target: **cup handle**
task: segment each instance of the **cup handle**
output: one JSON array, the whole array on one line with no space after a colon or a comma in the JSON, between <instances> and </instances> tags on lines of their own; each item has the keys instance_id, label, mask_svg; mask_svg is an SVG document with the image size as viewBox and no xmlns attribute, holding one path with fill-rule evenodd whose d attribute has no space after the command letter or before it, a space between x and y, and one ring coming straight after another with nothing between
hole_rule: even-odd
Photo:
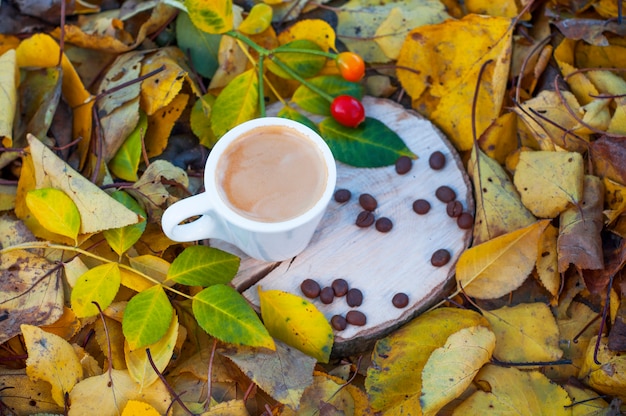
<instances>
[{"instance_id":1,"label":"cup handle","mask_svg":"<svg viewBox=\"0 0 626 416\"><path fill-rule=\"evenodd\" d=\"M162 217L162 228L166 236L172 240L180 242L186 242L199 240L209 238L218 238L226 240L226 237L218 220L214 218L212 213L213 209L208 193L204 192L178 201L166 209ZM181 224L181 222L195 216L200 216L192 222Z\"/></svg>"}]
</instances>

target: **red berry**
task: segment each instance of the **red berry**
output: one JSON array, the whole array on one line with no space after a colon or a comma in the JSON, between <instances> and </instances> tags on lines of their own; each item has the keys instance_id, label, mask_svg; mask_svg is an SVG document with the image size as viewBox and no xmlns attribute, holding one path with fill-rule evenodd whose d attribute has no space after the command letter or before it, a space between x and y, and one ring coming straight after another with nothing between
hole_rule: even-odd
<instances>
[{"instance_id":1,"label":"red berry","mask_svg":"<svg viewBox=\"0 0 626 416\"><path fill-rule=\"evenodd\" d=\"M337 65L342 76L345 80L353 82L357 82L363 78L365 71L365 65L363 60L360 55L356 54L352 52L343 52L337 55Z\"/></svg>"},{"instance_id":2,"label":"red berry","mask_svg":"<svg viewBox=\"0 0 626 416\"><path fill-rule=\"evenodd\" d=\"M339 123L348 127L356 127L365 120L365 111L361 102L357 99L348 95L341 95L336 97L335 97L331 104L330 108L332 117Z\"/></svg>"}]
</instances>

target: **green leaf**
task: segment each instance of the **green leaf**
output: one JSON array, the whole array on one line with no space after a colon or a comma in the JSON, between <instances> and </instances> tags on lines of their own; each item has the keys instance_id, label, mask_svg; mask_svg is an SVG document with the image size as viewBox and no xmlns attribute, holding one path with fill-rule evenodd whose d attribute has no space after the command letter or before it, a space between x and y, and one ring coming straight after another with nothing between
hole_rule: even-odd
<instances>
[{"instance_id":1,"label":"green leaf","mask_svg":"<svg viewBox=\"0 0 626 416\"><path fill-rule=\"evenodd\" d=\"M322 48L316 43L312 41L304 39L300 39L288 43L275 49L271 57L267 62L267 69L280 77L287 79L293 78L283 69L278 66L273 60L278 60L286 65L303 78L309 78L315 76L322 70L326 63L327 58L325 56L303 52L293 52L292 49L322 51Z\"/></svg>"},{"instance_id":2,"label":"green leaf","mask_svg":"<svg viewBox=\"0 0 626 416\"><path fill-rule=\"evenodd\" d=\"M185 0L185 4L190 18L194 25L203 32L214 34L220 34L233 29L233 21L232 0Z\"/></svg>"},{"instance_id":3,"label":"green leaf","mask_svg":"<svg viewBox=\"0 0 626 416\"><path fill-rule=\"evenodd\" d=\"M334 97L341 95L350 95L360 100L363 95L363 88L361 84L351 82L344 80L341 76L333 75L322 75L309 80L310 83ZM303 84L297 88L292 97L291 101L296 104L304 110L312 113L326 116L330 116L330 103L324 98Z\"/></svg>"},{"instance_id":4,"label":"green leaf","mask_svg":"<svg viewBox=\"0 0 626 416\"><path fill-rule=\"evenodd\" d=\"M100 310L91 302L96 302L102 310L106 309L113 301L119 290L121 279L119 267L117 263L107 263L95 267L82 274L78 279L71 292L71 301L72 309L77 316L83 318L97 315Z\"/></svg>"},{"instance_id":5,"label":"green leaf","mask_svg":"<svg viewBox=\"0 0 626 416\"><path fill-rule=\"evenodd\" d=\"M334 340L333 331L327 319L312 303L296 295L287 292L275 290L261 291L259 288L259 293L261 312L265 325L272 336L316 359L321 362L328 362Z\"/></svg>"},{"instance_id":6,"label":"green leaf","mask_svg":"<svg viewBox=\"0 0 626 416\"><path fill-rule=\"evenodd\" d=\"M215 96L210 93L208 93L197 99L192 108L190 115L190 126L194 134L199 138L200 144L208 148L212 148L217 141L217 139L211 127L211 120L212 108L216 100Z\"/></svg>"},{"instance_id":7,"label":"green leaf","mask_svg":"<svg viewBox=\"0 0 626 416\"><path fill-rule=\"evenodd\" d=\"M176 20L176 40L178 48L190 57L193 67L196 72L204 77L209 78L213 77L218 67L218 56L219 46L222 36L218 34L212 34L201 31L193 24L188 14L181 11Z\"/></svg>"},{"instance_id":8,"label":"green leaf","mask_svg":"<svg viewBox=\"0 0 626 416\"><path fill-rule=\"evenodd\" d=\"M168 271L167 279L172 280L178 283L193 286L200 286L205 287L217 284L230 282L236 274L238 270L240 262L239 257L215 248L205 246L197 245L187 247L183 252L178 255L172 263Z\"/></svg>"},{"instance_id":9,"label":"green leaf","mask_svg":"<svg viewBox=\"0 0 626 416\"><path fill-rule=\"evenodd\" d=\"M47 230L76 240L80 229L81 218L77 206L69 196L60 190L52 188L43 188L30 191L26 194L25 202L28 208L40 224Z\"/></svg>"},{"instance_id":10,"label":"green leaf","mask_svg":"<svg viewBox=\"0 0 626 416\"><path fill-rule=\"evenodd\" d=\"M235 126L253 118L258 114L259 97L258 92L258 76L256 70L253 68L235 77L222 91L217 98L213 107L211 118L211 125L214 133L218 138Z\"/></svg>"},{"instance_id":11,"label":"green leaf","mask_svg":"<svg viewBox=\"0 0 626 416\"><path fill-rule=\"evenodd\" d=\"M270 26L273 15L273 11L272 7L264 3L258 3L252 7L248 15L237 29L241 32L250 35L258 34L266 30Z\"/></svg>"},{"instance_id":12,"label":"green leaf","mask_svg":"<svg viewBox=\"0 0 626 416\"><path fill-rule=\"evenodd\" d=\"M319 125L322 136L329 146L335 158L339 161L355 167L379 167L393 165L399 157L405 155L416 159L416 156L406 145L398 135L379 120L368 117L358 128L352 128L341 125L332 118L326 118Z\"/></svg>"},{"instance_id":13,"label":"green leaf","mask_svg":"<svg viewBox=\"0 0 626 416\"><path fill-rule=\"evenodd\" d=\"M209 334L225 342L236 344L275 349L275 343L257 315L242 295L230 286L219 284L205 289L194 296L192 304L193 313L199 325Z\"/></svg>"},{"instance_id":14,"label":"green leaf","mask_svg":"<svg viewBox=\"0 0 626 416\"><path fill-rule=\"evenodd\" d=\"M141 222L123 227L113 229L105 230L103 234L106 240L113 250L120 256L137 242L145 230L147 224L146 220ZM147 214L135 199L123 191L116 191L111 193L111 197L142 217L147 219Z\"/></svg>"},{"instance_id":15,"label":"green leaf","mask_svg":"<svg viewBox=\"0 0 626 416\"><path fill-rule=\"evenodd\" d=\"M131 350L135 350L157 342L166 334L171 323L174 312L173 308L161 285L156 285L134 296L128 303L124 311L122 323L122 329Z\"/></svg>"},{"instance_id":16,"label":"green leaf","mask_svg":"<svg viewBox=\"0 0 626 416\"><path fill-rule=\"evenodd\" d=\"M319 130L316 124L310 119L291 107L285 106L277 114L277 116L288 119L293 120L305 125L315 131L319 134Z\"/></svg>"},{"instance_id":17,"label":"green leaf","mask_svg":"<svg viewBox=\"0 0 626 416\"><path fill-rule=\"evenodd\" d=\"M142 111L140 111L140 117L135 128L123 143L113 158L109 163L109 168L114 175L124 180L134 182L138 180L137 172L141 160L142 152L142 138L146 134L148 123L147 115Z\"/></svg>"}]
</instances>

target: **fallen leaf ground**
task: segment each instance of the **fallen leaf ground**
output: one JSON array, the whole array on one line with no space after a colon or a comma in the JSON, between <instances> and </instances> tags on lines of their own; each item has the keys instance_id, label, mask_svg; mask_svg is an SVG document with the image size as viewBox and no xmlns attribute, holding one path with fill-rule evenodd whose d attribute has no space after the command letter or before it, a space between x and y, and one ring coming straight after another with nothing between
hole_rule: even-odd
<instances>
[{"instance_id":1,"label":"fallen leaf ground","mask_svg":"<svg viewBox=\"0 0 626 416\"><path fill-rule=\"evenodd\" d=\"M626 284L622 272L626 257L626 24L622 20L623 2L611 0L575 1L413 1L384 3L355 0L325 4L269 1L252 9L225 1L158 1L85 3L3 2L0 6L0 326L0 414L140 415L173 414L241 415L500 414L616 415L626 411ZM307 111L326 117L318 126L339 160L353 166L390 165L408 151L399 139L372 120L358 130L339 125L330 115L327 99L339 95L387 97L423 114L443 131L460 154L473 184L476 204L472 244L456 263L456 290L434 307L375 343L371 350L344 357L332 357L333 330L315 306L296 295L277 291L262 292L261 318L230 284L240 265L239 257L204 245L174 243L165 237L159 225L164 208L200 190L205 157L222 133L245 120L264 114L264 104L288 98ZM333 57L334 48L362 55L368 70L358 83L341 78ZM280 115L312 123L293 106ZM374 130L387 151L378 155L370 142Z\"/></svg>"}]
</instances>

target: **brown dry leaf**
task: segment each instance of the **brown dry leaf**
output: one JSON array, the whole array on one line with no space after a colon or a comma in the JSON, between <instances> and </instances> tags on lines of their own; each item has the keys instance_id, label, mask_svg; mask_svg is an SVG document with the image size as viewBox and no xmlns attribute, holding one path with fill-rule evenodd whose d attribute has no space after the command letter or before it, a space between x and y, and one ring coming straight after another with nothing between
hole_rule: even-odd
<instances>
[{"instance_id":1,"label":"brown dry leaf","mask_svg":"<svg viewBox=\"0 0 626 416\"><path fill-rule=\"evenodd\" d=\"M624 300L626 286L622 281L621 290L621 297L618 308L611 327L608 338L608 347L613 351L626 351L626 300Z\"/></svg>"},{"instance_id":2,"label":"brown dry leaf","mask_svg":"<svg viewBox=\"0 0 626 416\"><path fill-rule=\"evenodd\" d=\"M603 227L603 221L604 191L602 182L597 176L585 175L584 180L583 198L579 206L572 207L561 213L560 220L560 227L558 241L558 266L559 272L564 272L572 264L581 269L598 270L604 267L601 232Z\"/></svg>"},{"instance_id":3,"label":"brown dry leaf","mask_svg":"<svg viewBox=\"0 0 626 416\"><path fill-rule=\"evenodd\" d=\"M176 198L171 195L171 187L169 184L175 183L186 189L189 184L187 175L185 171L164 160L156 160L149 165L137 182L134 183L132 188L128 188L128 192L144 205L150 218L155 221L159 221L162 214L161 210L171 203L175 202Z\"/></svg>"},{"instance_id":4,"label":"brown dry leaf","mask_svg":"<svg viewBox=\"0 0 626 416\"><path fill-rule=\"evenodd\" d=\"M298 408L303 392L313 381L312 374L317 360L304 354L298 350L290 347L276 339L276 351L239 346L230 346L219 353L230 359L254 382L262 389L269 394L276 400L294 409Z\"/></svg>"},{"instance_id":5,"label":"brown dry leaf","mask_svg":"<svg viewBox=\"0 0 626 416\"><path fill-rule=\"evenodd\" d=\"M138 400L149 404L161 414L165 414L171 401L170 394L163 383L154 383L150 386L142 388L140 384L136 383L126 370L118 370L114 369L101 375L87 378L76 384L70 393L69 398L71 404L68 415L73 416L95 415L102 416L117 416L129 400Z\"/></svg>"},{"instance_id":6,"label":"brown dry leaf","mask_svg":"<svg viewBox=\"0 0 626 416\"><path fill-rule=\"evenodd\" d=\"M128 136L132 133L140 119L140 95L142 82L130 83L140 77L144 52L133 52L118 56L105 73L98 87L99 95L124 83L130 84L104 96L98 100L96 105L104 139L104 160L108 163L115 155ZM149 79L143 82L150 82Z\"/></svg>"},{"instance_id":7,"label":"brown dry leaf","mask_svg":"<svg viewBox=\"0 0 626 416\"><path fill-rule=\"evenodd\" d=\"M592 45L599 46L608 46L609 42L607 38L604 34L606 32L611 32L622 36L626 36L626 28L615 21L608 21L597 19L571 18L573 19L565 19L554 22L554 24L565 37L569 40L583 40ZM609 17L616 17L616 13L611 16ZM613 5L616 3L610 1Z\"/></svg>"},{"instance_id":8,"label":"brown dry leaf","mask_svg":"<svg viewBox=\"0 0 626 416\"><path fill-rule=\"evenodd\" d=\"M558 303L558 297L561 286L561 276L558 271L558 258L557 245L558 229L550 223L544 231L539 242L539 253L537 258L536 267L538 277L540 282L553 297L552 301L553 307Z\"/></svg>"},{"instance_id":9,"label":"brown dry leaf","mask_svg":"<svg viewBox=\"0 0 626 416\"><path fill-rule=\"evenodd\" d=\"M471 104L474 98L478 75L483 64L489 60L494 60L486 68L481 81L481 90L477 98L476 130L479 137L497 119L501 111L507 83L511 55L512 21L506 18L475 15L471 14L460 20L448 20L440 24L423 26L413 30L408 34L398 57L397 65L413 68L416 72L398 69L398 79L407 92L413 99L413 107L438 125L451 139L458 150L469 150L472 146L471 125L472 121Z\"/></svg>"},{"instance_id":10,"label":"brown dry leaf","mask_svg":"<svg viewBox=\"0 0 626 416\"><path fill-rule=\"evenodd\" d=\"M63 309L63 313L59 319L52 323L44 325L38 325L39 327L47 332L55 334L64 339L71 339L75 335L76 335L81 328L82 324L75 314L72 309L64 306Z\"/></svg>"},{"instance_id":11,"label":"brown dry leaf","mask_svg":"<svg viewBox=\"0 0 626 416\"><path fill-rule=\"evenodd\" d=\"M491 414L500 415L540 416L544 415L559 416L571 415L571 400L565 390L552 382L538 371L526 372L511 368L498 367L493 365L486 365L476 376L475 381L481 389L473 394L452 412L453 416L467 416Z\"/></svg>"},{"instance_id":12,"label":"brown dry leaf","mask_svg":"<svg viewBox=\"0 0 626 416\"><path fill-rule=\"evenodd\" d=\"M94 325L95 334L95 338L101 350L104 354L108 361L110 356L111 365L114 369L125 370L127 367L125 359L124 346L125 339L122 330L122 324L114 319L105 316L104 320L105 324L99 317L97 318Z\"/></svg>"},{"instance_id":13,"label":"brown dry leaf","mask_svg":"<svg viewBox=\"0 0 626 416\"><path fill-rule=\"evenodd\" d=\"M499 361L514 363L555 361L562 357L563 352L559 347L559 329L556 321L549 307L542 303L529 303L510 307L506 306L497 310L485 311L484 315L491 325L493 331L496 335L496 346L494 355Z\"/></svg>"},{"instance_id":14,"label":"brown dry leaf","mask_svg":"<svg viewBox=\"0 0 626 416\"><path fill-rule=\"evenodd\" d=\"M542 218L554 218L567 208L580 202L583 195L584 167L582 156L577 152L526 151L521 152L514 176L514 183L521 196L523 204L536 216Z\"/></svg>"},{"instance_id":15,"label":"brown dry leaf","mask_svg":"<svg viewBox=\"0 0 626 416\"><path fill-rule=\"evenodd\" d=\"M626 146L623 140L619 138L613 138L604 136L595 141L590 144L590 157L593 164L593 172L601 178L607 178L623 185L626 184Z\"/></svg>"},{"instance_id":16,"label":"brown dry leaf","mask_svg":"<svg viewBox=\"0 0 626 416\"><path fill-rule=\"evenodd\" d=\"M82 234L98 232L107 229L117 228L143 221L141 217L111 197L94 184L73 169L57 156L36 137L29 135L28 140L30 147L30 152L34 167L36 180L36 188L54 188L64 191L75 203L80 213L81 223L80 233Z\"/></svg>"},{"instance_id":17,"label":"brown dry leaf","mask_svg":"<svg viewBox=\"0 0 626 416\"><path fill-rule=\"evenodd\" d=\"M151 9L150 16L139 25L132 19L127 20L133 12L131 6L116 10L111 10L92 15L88 18L82 19L80 26L69 24L65 25L64 30L65 42L86 48L118 53L124 52L134 49L145 40L147 35L160 29L170 22L177 12L175 8L159 1L151 0L138 3L139 11ZM138 26L137 32L132 34L126 31L124 25L125 21L133 23L128 27L129 31ZM61 29L57 28L51 33L54 37L59 38Z\"/></svg>"},{"instance_id":18,"label":"brown dry leaf","mask_svg":"<svg viewBox=\"0 0 626 416\"><path fill-rule=\"evenodd\" d=\"M61 406L65 405L65 397L83 377L83 368L73 348L68 342L54 334L48 333L35 326L22 324L20 328L24 337L24 342L29 355L26 364L27 374L33 379L39 379L49 382L52 388L51 393L53 398L57 405Z\"/></svg>"},{"instance_id":19,"label":"brown dry leaf","mask_svg":"<svg viewBox=\"0 0 626 416\"><path fill-rule=\"evenodd\" d=\"M32 380L26 373L26 369L14 369L0 368L0 386L2 386L2 405L19 415L36 414L62 414L63 407L56 404L51 395L51 387L48 382L41 380Z\"/></svg>"},{"instance_id":20,"label":"brown dry leaf","mask_svg":"<svg viewBox=\"0 0 626 416\"><path fill-rule=\"evenodd\" d=\"M597 352L597 359L600 364L594 363L594 354L597 337L593 337L590 342L586 352L585 359L578 375L578 378L595 390L606 394L618 397L623 401L626 401L626 356L610 350L607 345L607 337L601 338Z\"/></svg>"},{"instance_id":21,"label":"brown dry leaf","mask_svg":"<svg viewBox=\"0 0 626 416\"><path fill-rule=\"evenodd\" d=\"M39 325L51 324L58 320L63 314L64 293L63 293L60 270L57 266L44 258L24 250L14 250L0 254L0 343L3 343L12 337L20 333L20 325L24 324Z\"/></svg>"},{"instance_id":22,"label":"brown dry leaf","mask_svg":"<svg viewBox=\"0 0 626 416\"><path fill-rule=\"evenodd\" d=\"M523 205L519 195L506 172L496 161L485 155L481 149L474 146L468 168L476 191L476 208L473 238L473 244L478 245L499 236L528 226L537 220L528 209Z\"/></svg>"},{"instance_id":23,"label":"brown dry leaf","mask_svg":"<svg viewBox=\"0 0 626 416\"><path fill-rule=\"evenodd\" d=\"M534 268L538 252L538 246L542 233L550 221L543 220L521 229L508 233L469 249L462 253L456 265L456 277L459 287L469 296L481 299L494 299L504 295L518 288L526 279Z\"/></svg>"}]
</instances>

